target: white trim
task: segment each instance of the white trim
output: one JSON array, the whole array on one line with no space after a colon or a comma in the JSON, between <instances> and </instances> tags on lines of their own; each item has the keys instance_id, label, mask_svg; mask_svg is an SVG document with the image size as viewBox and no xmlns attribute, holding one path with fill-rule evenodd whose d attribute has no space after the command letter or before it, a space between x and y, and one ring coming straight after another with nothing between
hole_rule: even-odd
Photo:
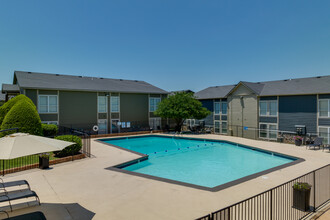
<instances>
[{"instance_id":1,"label":"white trim","mask_svg":"<svg viewBox=\"0 0 330 220\"><path fill-rule=\"evenodd\" d=\"M97 93L97 113L108 113L108 103L107 96L105 95L99 95L99 93ZM105 98L105 103L106 101L105 106L106 108L104 112L100 112L99 107L99 99L100 97Z\"/></svg>"},{"instance_id":2,"label":"white trim","mask_svg":"<svg viewBox=\"0 0 330 220\"><path fill-rule=\"evenodd\" d=\"M150 109L151 105L150 102L151 98L152 100L153 98L155 103L155 100L159 100L159 103L158 104L161 102L161 97L150 97L150 94L149 96L149 112L155 112L158 108L158 105L155 105L152 107L156 108L152 111Z\"/></svg>"},{"instance_id":3,"label":"white trim","mask_svg":"<svg viewBox=\"0 0 330 220\"><path fill-rule=\"evenodd\" d=\"M110 113L120 113L120 94L117 96L112 96L111 94L110 98ZM112 104L112 100L111 99L114 98L116 98L114 97L118 98L118 111L113 111Z\"/></svg>"},{"instance_id":4,"label":"white trim","mask_svg":"<svg viewBox=\"0 0 330 220\"><path fill-rule=\"evenodd\" d=\"M259 99L258 107L259 111L259 116L262 117L278 117L279 111L279 107L278 100L261 100ZM276 102L277 107L276 110L276 112L277 110L276 115L270 115L270 110L269 106L271 102ZM261 103L266 103L266 115L261 115Z\"/></svg>"},{"instance_id":5,"label":"white trim","mask_svg":"<svg viewBox=\"0 0 330 220\"><path fill-rule=\"evenodd\" d=\"M325 144L330 144L330 126L318 126L317 130L318 128L318 136L320 136L320 131L319 130L320 128L324 128L327 129L328 137L327 136L328 140L328 143Z\"/></svg>"},{"instance_id":6,"label":"white trim","mask_svg":"<svg viewBox=\"0 0 330 220\"><path fill-rule=\"evenodd\" d=\"M260 139L273 140L277 140L278 125L279 124L275 123L259 122L259 124L258 128L259 132L258 131L259 137ZM260 129L260 125L262 124L267 125L266 134L267 132L267 137L261 137L260 134L261 130L265 130L264 129ZM269 131L276 131L276 138L269 138ZM269 125L274 125L276 126L276 130L269 130Z\"/></svg>"},{"instance_id":7,"label":"white trim","mask_svg":"<svg viewBox=\"0 0 330 220\"><path fill-rule=\"evenodd\" d=\"M41 114L57 114L59 112L58 99L58 95L52 95L42 94L38 94L37 99L38 99L37 104L38 102L38 113ZM39 106L40 101L39 103L40 96L46 96L47 98L47 111L45 112L40 112L40 107L39 109L40 105ZM56 97L56 112L50 112L49 109L50 105L49 100L50 97Z\"/></svg>"},{"instance_id":8,"label":"white trim","mask_svg":"<svg viewBox=\"0 0 330 220\"><path fill-rule=\"evenodd\" d=\"M330 118L330 99L318 99L317 102L318 112L317 116L318 114L318 118ZM322 101L320 100L324 101L328 101L328 116L320 116L320 108L319 101Z\"/></svg>"}]
</instances>

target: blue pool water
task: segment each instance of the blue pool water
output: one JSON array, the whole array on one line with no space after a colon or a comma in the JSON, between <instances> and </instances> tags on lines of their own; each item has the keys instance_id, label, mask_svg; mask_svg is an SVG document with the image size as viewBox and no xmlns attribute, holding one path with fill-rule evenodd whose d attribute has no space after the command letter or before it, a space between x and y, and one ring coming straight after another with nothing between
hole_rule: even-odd
<instances>
[{"instance_id":1,"label":"blue pool water","mask_svg":"<svg viewBox=\"0 0 330 220\"><path fill-rule=\"evenodd\" d=\"M296 159L275 155L271 153L255 150L235 144L217 141L207 141L199 139L189 139L154 136L147 136L145 137L109 139L103 139L104 142L124 148L144 154L150 155L148 159L144 161L122 168L126 170L150 175L202 186L207 187L214 187L256 173L281 165L291 162Z\"/></svg>"}]
</instances>

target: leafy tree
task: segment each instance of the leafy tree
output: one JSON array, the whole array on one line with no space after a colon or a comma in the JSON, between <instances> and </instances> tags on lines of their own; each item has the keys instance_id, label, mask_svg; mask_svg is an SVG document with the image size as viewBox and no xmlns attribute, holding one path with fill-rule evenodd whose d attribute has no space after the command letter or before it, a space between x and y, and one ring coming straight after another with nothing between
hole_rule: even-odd
<instances>
[{"instance_id":1,"label":"leafy tree","mask_svg":"<svg viewBox=\"0 0 330 220\"><path fill-rule=\"evenodd\" d=\"M1 130L13 128L19 128L19 132L32 134L35 135L42 135L42 127L40 118L36 108L35 105L30 102L26 100L20 100L14 105L6 115L3 121L1 126ZM7 132L2 132L0 135L4 136L8 134L13 133L13 131L9 131Z\"/></svg>"},{"instance_id":2,"label":"leafy tree","mask_svg":"<svg viewBox=\"0 0 330 220\"><path fill-rule=\"evenodd\" d=\"M155 112L155 114L163 118L168 118L172 119L176 122L176 126L175 131L181 131L182 123L183 125L184 120L189 119L202 119L209 115L211 112L206 109L207 108L202 107L202 103L196 99L192 93L181 92L177 92L173 95L171 95L166 99L162 100L159 104L158 108Z\"/></svg>"},{"instance_id":3,"label":"leafy tree","mask_svg":"<svg viewBox=\"0 0 330 220\"><path fill-rule=\"evenodd\" d=\"M30 99L26 96L22 94L11 99L5 103L0 107L0 125L1 125L6 115L11 109L15 104L22 100L26 100L26 101L31 103L36 108L31 99Z\"/></svg>"}]
</instances>

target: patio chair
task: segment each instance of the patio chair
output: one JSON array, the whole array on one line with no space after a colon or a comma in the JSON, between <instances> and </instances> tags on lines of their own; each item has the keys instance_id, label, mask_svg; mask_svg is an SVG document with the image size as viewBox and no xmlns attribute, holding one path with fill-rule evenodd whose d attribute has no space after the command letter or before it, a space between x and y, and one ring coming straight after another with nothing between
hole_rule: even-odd
<instances>
[{"instance_id":1,"label":"patio chair","mask_svg":"<svg viewBox=\"0 0 330 220\"><path fill-rule=\"evenodd\" d=\"M8 188L18 186L26 185L29 190L30 190L30 186L28 182L25 180L20 180L14 181L4 182L2 178L0 178L1 182L0 183L0 190L7 191L8 191Z\"/></svg>"},{"instance_id":2,"label":"patio chair","mask_svg":"<svg viewBox=\"0 0 330 220\"><path fill-rule=\"evenodd\" d=\"M312 144L306 145L306 147L313 147L315 151L315 147L319 147L320 148L323 143L323 137L317 137L314 139L314 143Z\"/></svg>"},{"instance_id":3,"label":"patio chair","mask_svg":"<svg viewBox=\"0 0 330 220\"><path fill-rule=\"evenodd\" d=\"M31 189L23 189L25 190L19 190L7 192L6 190L4 194L0 196L0 203L7 202L9 203L10 209L12 211L13 211L13 207L12 206L11 201L22 199L30 198L34 196L39 206L40 204L40 200L38 196L35 192L30 190Z\"/></svg>"},{"instance_id":4,"label":"patio chair","mask_svg":"<svg viewBox=\"0 0 330 220\"><path fill-rule=\"evenodd\" d=\"M38 211L30 213L20 215L12 217L9 217L9 214L5 211L0 211L1 212L5 213L7 216L6 220L46 220L46 218L44 214L42 212Z\"/></svg>"}]
</instances>

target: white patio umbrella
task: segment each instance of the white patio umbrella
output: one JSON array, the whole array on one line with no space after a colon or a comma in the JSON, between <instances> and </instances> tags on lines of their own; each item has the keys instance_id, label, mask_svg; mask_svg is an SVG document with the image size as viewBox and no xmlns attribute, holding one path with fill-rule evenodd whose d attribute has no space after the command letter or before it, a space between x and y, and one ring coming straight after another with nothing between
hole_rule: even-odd
<instances>
[{"instance_id":1,"label":"white patio umbrella","mask_svg":"<svg viewBox=\"0 0 330 220\"><path fill-rule=\"evenodd\" d=\"M17 133L8 135L0 139L0 159L12 159L30 155L55 151L59 151L63 149L68 146L75 144L76 143L49 138L22 133Z\"/></svg>"}]
</instances>

